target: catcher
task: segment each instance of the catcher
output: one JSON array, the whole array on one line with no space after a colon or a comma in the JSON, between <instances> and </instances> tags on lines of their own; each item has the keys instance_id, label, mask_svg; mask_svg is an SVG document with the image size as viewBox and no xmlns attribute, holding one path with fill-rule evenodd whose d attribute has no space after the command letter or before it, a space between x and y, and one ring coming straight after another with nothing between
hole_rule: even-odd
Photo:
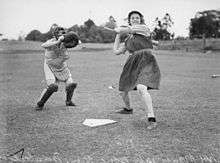
<instances>
[{"instance_id":1,"label":"catcher","mask_svg":"<svg viewBox=\"0 0 220 163\"><path fill-rule=\"evenodd\" d=\"M58 26L53 29L52 28L53 37L54 38L50 39L41 45L45 50L44 69L44 70L47 86L43 91L38 102L37 103L36 110L42 110L46 102L50 97L53 93L58 91L58 86L59 82L65 82L66 86L65 91L66 89L66 106L75 106L71 99L72 99L73 93L78 83L74 83L69 69L66 62L69 58L67 51L68 48L72 48L78 45L79 41L78 37L75 33L71 32L67 33L65 32L64 28Z\"/></svg>"}]
</instances>

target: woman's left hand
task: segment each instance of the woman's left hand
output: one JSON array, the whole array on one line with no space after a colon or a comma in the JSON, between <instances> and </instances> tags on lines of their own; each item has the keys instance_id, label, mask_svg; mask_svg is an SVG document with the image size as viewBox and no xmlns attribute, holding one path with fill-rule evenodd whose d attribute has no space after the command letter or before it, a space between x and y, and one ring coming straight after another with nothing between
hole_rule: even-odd
<instances>
[{"instance_id":1,"label":"woman's left hand","mask_svg":"<svg viewBox=\"0 0 220 163\"><path fill-rule=\"evenodd\" d=\"M152 40L152 44L156 46L158 46L159 42L155 40Z\"/></svg>"}]
</instances>

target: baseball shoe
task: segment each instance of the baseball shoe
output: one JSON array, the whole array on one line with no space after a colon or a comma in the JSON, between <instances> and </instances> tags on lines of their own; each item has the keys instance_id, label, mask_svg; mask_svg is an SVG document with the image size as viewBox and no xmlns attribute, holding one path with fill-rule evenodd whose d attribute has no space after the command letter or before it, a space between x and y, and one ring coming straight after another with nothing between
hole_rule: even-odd
<instances>
[{"instance_id":1,"label":"baseball shoe","mask_svg":"<svg viewBox=\"0 0 220 163\"><path fill-rule=\"evenodd\" d=\"M71 101L66 101L66 106L77 106Z\"/></svg>"},{"instance_id":2,"label":"baseball shoe","mask_svg":"<svg viewBox=\"0 0 220 163\"><path fill-rule=\"evenodd\" d=\"M156 118L154 117L148 117L148 121L149 125L147 128L149 130L151 130L157 127L157 125Z\"/></svg>"},{"instance_id":3,"label":"baseball shoe","mask_svg":"<svg viewBox=\"0 0 220 163\"><path fill-rule=\"evenodd\" d=\"M36 111L42 111L44 109L44 105L40 105L38 102L37 105L35 108Z\"/></svg>"},{"instance_id":4,"label":"baseball shoe","mask_svg":"<svg viewBox=\"0 0 220 163\"><path fill-rule=\"evenodd\" d=\"M117 113L122 114L133 114L133 109L131 109L123 108L122 110L118 111L117 112Z\"/></svg>"}]
</instances>

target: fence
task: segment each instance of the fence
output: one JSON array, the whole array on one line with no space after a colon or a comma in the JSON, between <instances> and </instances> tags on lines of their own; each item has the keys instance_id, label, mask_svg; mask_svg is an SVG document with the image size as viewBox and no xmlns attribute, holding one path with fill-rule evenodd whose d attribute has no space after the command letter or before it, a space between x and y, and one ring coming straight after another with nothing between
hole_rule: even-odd
<instances>
[{"instance_id":1,"label":"fence","mask_svg":"<svg viewBox=\"0 0 220 163\"><path fill-rule=\"evenodd\" d=\"M214 50L212 51L220 50L220 39L208 38L210 39L206 38L208 39L202 39L184 40L178 40L164 41L160 41L158 48L158 49L163 50L184 50L188 51L205 50Z\"/></svg>"}]
</instances>

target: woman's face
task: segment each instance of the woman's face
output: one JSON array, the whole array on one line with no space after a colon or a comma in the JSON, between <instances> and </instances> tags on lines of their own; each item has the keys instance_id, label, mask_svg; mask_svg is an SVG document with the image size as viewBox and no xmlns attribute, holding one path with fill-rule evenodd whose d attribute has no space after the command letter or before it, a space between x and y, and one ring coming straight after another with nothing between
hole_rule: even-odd
<instances>
[{"instance_id":1,"label":"woman's face","mask_svg":"<svg viewBox=\"0 0 220 163\"><path fill-rule=\"evenodd\" d=\"M131 25L141 24L141 18L139 14L135 13L133 13L130 17L130 21Z\"/></svg>"}]
</instances>

